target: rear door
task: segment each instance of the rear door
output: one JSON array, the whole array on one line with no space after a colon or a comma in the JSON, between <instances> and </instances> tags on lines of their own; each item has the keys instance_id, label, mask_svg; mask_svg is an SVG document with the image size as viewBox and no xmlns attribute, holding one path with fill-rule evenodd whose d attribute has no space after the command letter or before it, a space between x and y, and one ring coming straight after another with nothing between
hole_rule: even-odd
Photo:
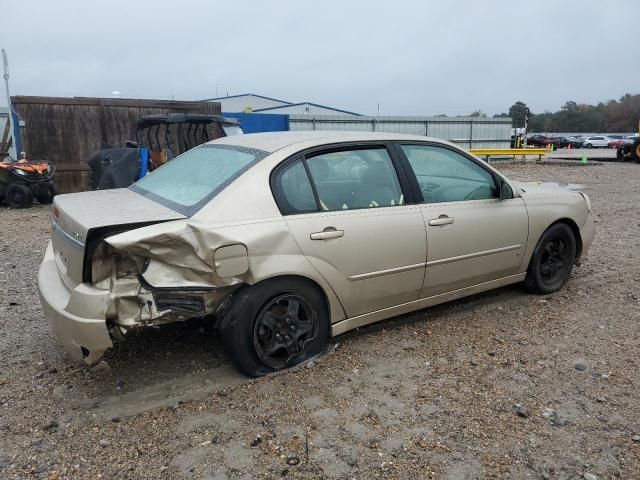
<instances>
[{"instance_id":1,"label":"rear door","mask_svg":"<svg viewBox=\"0 0 640 480\"><path fill-rule=\"evenodd\" d=\"M411 144L401 144L400 149L415 176L412 180L421 197L420 207L426 224L427 234L427 266L422 297L427 297L514 275L520 271L528 236L528 215L522 198L499 199L499 188L495 174L479 161L445 145Z\"/></svg>"},{"instance_id":2,"label":"rear door","mask_svg":"<svg viewBox=\"0 0 640 480\"><path fill-rule=\"evenodd\" d=\"M273 177L274 193L291 231L304 255L332 286L349 317L367 313L418 299L424 278L426 255L425 225L418 205L407 205L408 182L402 168L384 144L361 144L312 151L288 162L277 169Z\"/></svg>"}]
</instances>

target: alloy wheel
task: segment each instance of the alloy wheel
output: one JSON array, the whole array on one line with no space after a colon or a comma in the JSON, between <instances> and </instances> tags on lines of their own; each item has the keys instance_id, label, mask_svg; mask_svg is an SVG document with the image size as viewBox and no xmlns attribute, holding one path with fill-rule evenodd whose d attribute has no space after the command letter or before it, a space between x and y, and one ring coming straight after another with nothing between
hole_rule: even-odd
<instances>
[{"instance_id":1,"label":"alloy wheel","mask_svg":"<svg viewBox=\"0 0 640 480\"><path fill-rule=\"evenodd\" d=\"M564 239L557 237L548 241L545 245L542 254L540 264L540 272L543 282L549 285L556 283L563 278L571 264L570 251Z\"/></svg>"},{"instance_id":2,"label":"alloy wheel","mask_svg":"<svg viewBox=\"0 0 640 480\"><path fill-rule=\"evenodd\" d=\"M277 297L268 302L258 315L254 325L253 334L253 343L256 354L263 363L273 369L280 369L286 367L293 359L304 351L306 345L318 336L319 326L318 315L307 300L302 296L294 294L285 294Z\"/></svg>"}]
</instances>

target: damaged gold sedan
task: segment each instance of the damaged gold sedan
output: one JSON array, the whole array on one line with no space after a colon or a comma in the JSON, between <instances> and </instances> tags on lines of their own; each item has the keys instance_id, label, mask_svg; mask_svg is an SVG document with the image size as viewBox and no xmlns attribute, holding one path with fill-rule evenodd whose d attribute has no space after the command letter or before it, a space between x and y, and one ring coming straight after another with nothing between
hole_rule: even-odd
<instances>
[{"instance_id":1,"label":"damaged gold sedan","mask_svg":"<svg viewBox=\"0 0 640 480\"><path fill-rule=\"evenodd\" d=\"M38 275L43 310L66 350L76 359L94 366L114 342L135 329L207 315L217 324L225 348L237 369L255 377L302 362L321 350L327 338L376 321L523 280L528 289L541 294L556 291L568 280L574 264L585 254L595 235L590 203L586 194L561 188L514 183L482 161L449 142L417 136L384 133L284 132L236 136L219 139L184 153L126 189L96 191L56 196L52 213L53 234Z\"/></svg>"}]
</instances>

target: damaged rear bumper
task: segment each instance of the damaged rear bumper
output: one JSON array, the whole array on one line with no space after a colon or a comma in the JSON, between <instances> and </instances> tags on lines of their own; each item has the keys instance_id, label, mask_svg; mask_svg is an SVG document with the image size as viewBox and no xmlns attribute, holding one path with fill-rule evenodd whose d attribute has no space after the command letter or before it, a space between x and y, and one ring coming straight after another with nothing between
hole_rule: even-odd
<instances>
[{"instance_id":1,"label":"damaged rear bumper","mask_svg":"<svg viewBox=\"0 0 640 480\"><path fill-rule=\"evenodd\" d=\"M113 346L112 338L118 339L132 330L147 326L186 320L190 318L212 315L219 319L230 304L231 295L241 284L219 287L200 286L154 287L133 270L118 276L114 267L111 277L100 284L80 283L76 285L61 274L51 242L47 249L38 274L39 290L44 313L60 342L73 358L90 366L97 364L107 350Z\"/></svg>"},{"instance_id":2,"label":"damaged rear bumper","mask_svg":"<svg viewBox=\"0 0 640 480\"><path fill-rule=\"evenodd\" d=\"M69 290L59 276L51 242L49 243L42 263L39 270L38 283L41 301L45 316L55 332L62 345L73 358L90 366L94 365L99 362L106 350L112 347L112 341L106 323L105 316L109 301L109 291L96 288L84 283L77 285L73 290Z\"/></svg>"}]
</instances>

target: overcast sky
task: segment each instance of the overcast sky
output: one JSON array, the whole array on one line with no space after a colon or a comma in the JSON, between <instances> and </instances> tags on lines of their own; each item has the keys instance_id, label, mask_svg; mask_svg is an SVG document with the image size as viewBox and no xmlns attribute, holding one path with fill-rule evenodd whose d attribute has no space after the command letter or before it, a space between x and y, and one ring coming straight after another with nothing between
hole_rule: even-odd
<instances>
[{"instance_id":1,"label":"overcast sky","mask_svg":"<svg viewBox=\"0 0 640 480\"><path fill-rule=\"evenodd\" d=\"M640 29L640 1L545 0L541 1L466 0L318 1L245 1L183 0L175 1L105 0L101 1L1 0L0 46L9 52L11 94L65 96L110 96L115 89L128 98L204 99L220 95L250 92L291 101L309 101L367 114L376 114L379 102L382 115L463 115L479 109L490 115L506 111L515 100L525 101L534 112L557 111L566 100L591 103L640 92L640 64L637 40ZM3 88L0 102L6 106Z\"/></svg>"}]
</instances>

